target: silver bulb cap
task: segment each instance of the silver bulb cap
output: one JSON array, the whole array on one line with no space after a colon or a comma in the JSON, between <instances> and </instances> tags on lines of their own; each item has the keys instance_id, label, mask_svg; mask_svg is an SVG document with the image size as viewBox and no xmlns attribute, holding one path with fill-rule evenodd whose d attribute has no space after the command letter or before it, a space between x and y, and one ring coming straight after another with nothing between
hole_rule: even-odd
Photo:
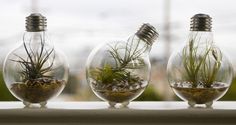
<instances>
[{"instance_id":1,"label":"silver bulb cap","mask_svg":"<svg viewBox=\"0 0 236 125\"><path fill-rule=\"evenodd\" d=\"M147 23L146 23L142 25L136 33L137 36L141 39L146 42L150 45L152 45L158 37L159 35L155 28L156 27L154 27L151 25Z\"/></svg>"},{"instance_id":2,"label":"silver bulb cap","mask_svg":"<svg viewBox=\"0 0 236 125\"><path fill-rule=\"evenodd\" d=\"M39 13L33 13L27 17L26 18L26 31L31 32L35 32L46 31L47 25L47 19Z\"/></svg>"},{"instance_id":3,"label":"silver bulb cap","mask_svg":"<svg viewBox=\"0 0 236 125\"><path fill-rule=\"evenodd\" d=\"M205 14L197 14L195 15L191 18L190 31L204 31L211 32L212 26L212 19L209 15Z\"/></svg>"}]
</instances>

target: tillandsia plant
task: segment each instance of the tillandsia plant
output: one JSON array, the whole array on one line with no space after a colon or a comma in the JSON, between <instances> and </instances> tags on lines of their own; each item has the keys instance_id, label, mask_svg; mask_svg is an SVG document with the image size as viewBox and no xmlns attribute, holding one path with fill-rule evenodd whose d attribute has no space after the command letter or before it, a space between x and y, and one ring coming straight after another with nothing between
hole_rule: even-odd
<instances>
[{"instance_id":1,"label":"tillandsia plant","mask_svg":"<svg viewBox=\"0 0 236 125\"><path fill-rule=\"evenodd\" d=\"M5 83L10 92L18 99L27 107L34 103L37 103L44 107L49 99L51 99L59 95L65 87L69 72L68 67L68 63L64 57L63 53L58 51L49 38L47 34L47 20L44 16L39 13L33 13L26 17L26 21L25 26L26 30L23 36L23 40L20 45L12 50L6 57L4 61L3 70L3 75Z\"/></svg>"},{"instance_id":2,"label":"tillandsia plant","mask_svg":"<svg viewBox=\"0 0 236 125\"><path fill-rule=\"evenodd\" d=\"M211 106L213 102L211 101L217 98L221 95L226 91L228 87L223 83L219 83L217 76L219 75L219 71L221 67L222 58L222 54L220 50L216 47L214 45L212 41L206 41L203 43L198 42L200 41L201 37L197 40L195 36L191 38L190 39L188 45L183 48L182 52L180 57L181 57L183 64L184 70L179 69L180 73L182 70L183 77L182 82L177 83L176 86L172 86L173 89L181 96L189 101L189 106L193 106L196 104L206 104L207 106Z\"/></svg>"},{"instance_id":3,"label":"tillandsia plant","mask_svg":"<svg viewBox=\"0 0 236 125\"><path fill-rule=\"evenodd\" d=\"M108 52L110 56L115 62L115 67L110 64L106 64L101 68L97 68L91 71L91 75L96 82L100 84L104 84L109 85L107 84L114 85L118 85L121 83L129 85L132 84L139 83L141 84L143 80L137 76L131 73L132 68L133 69L138 69L143 67L144 65L143 59L139 57L145 52L148 47L146 46L141 47L143 48L139 48L140 40L134 46L134 43L132 39L130 44L128 41L124 46L119 46L119 43L117 43L113 46L108 44L109 48L107 51Z\"/></svg>"},{"instance_id":4,"label":"tillandsia plant","mask_svg":"<svg viewBox=\"0 0 236 125\"><path fill-rule=\"evenodd\" d=\"M182 58L183 64L185 71L185 75L186 73L184 80L188 81L193 85L191 86L195 88L198 87L199 85L203 85L205 87L211 87L211 86L214 82L219 70L221 65L222 55L220 50L219 50L215 47L214 46L212 41L206 41L204 47L199 47L202 46L196 39L196 36L192 38L190 38L189 44L183 49L182 54ZM215 59L213 60L212 61L212 56Z\"/></svg>"},{"instance_id":5,"label":"tillandsia plant","mask_svg":"<svg viewBox=\"0 0 236 125\"><path fill-rule=\"evenodd\" d=\"M97 67L90 70L90 75L93 80L92 85L95 89L96 92L101 96L110 102L116 102L109 105L113 106L116 103L121 103L125 102L127 103L123 105L127 105L129 103L125 101L127 101L131 100L142 92L146 86L142 85L146 83L146 80L137 75L136 70L142 69L145 65L143 55L147 50L149 46L148 44L144 44L142 43L143 41L139 39L138 41L134 40L134 37L129 39L127 43L120 43L120 42L113 44L107 44L108 48L106 51L107 55L108 53L108 58L112 60L111 62L105 62L102 67Z\"/></svg>"},{"instance_id":6,"label":"tillandsia plant","mask_svg":"<svg viewBox=\"0 0 236 125\"><path fill-rule=\"evenodd\" d=\"M189 39L187 43L184 48L177 52L172 55L168 62L167 68L167 72L170 85L177 96L186 101L188 101L188 103L192 108L196 104L204 104L209 108L213 103L224 95L228 89L233 77L233 69L231 63L218 47L216 45L213 41L213 34L211 31L212 27L211 23L212 19L209 15L205 14L195 14L191 19Z\"/></svg>"},{"instance_id":7,"label":"tillandsia plant","mask_svg":"<svg viewBox=\"0 0 236 125\"><path fill-rule=\"evenodd\" d=\"M200 72L203 83L205 83L204 86L208 88L212 87L212 85L216 80L219 70L221 66L222 56L222 54L220 50L217 49L219 48L211 48L211 50L209 54L211 54L213 56L214 60L212 61L208 55L206 58L206 63L203 63L203 65L201 69L201 72Z\"/></svg>"},{"instance_id":8,"label":"tillandsia plant","mask_svg":"<svg viewBox=\"0 0 236 125\"><path fill-rule=\"evenodd\" d=\"M17 62L20 66L21 68L19 72L18 72L20 76L20 80L21 82L14 83L11 88L17 95L24 99L24 102L35 103L45 102L61 89L64 85L65 81L61 80L57 80L53 78L52 74L54 69L53 68L55 56L54 48L48 49L46 49L45 43L41 38L40 47L38 50L33 50L30 44L30 42L28 46L24 41L23 43L24 49L26 53L27 57L25 58L22 57L16 54L17 53L13 54L18 58L16 59L9 59L12 61Z\"/></svg>"},{"instance_id":9,"label":"tillandsia plant","mask_svg":"<svg viewBox=\"0 0 236 125\"><path fill-rule=\"evenodd\" d=\"M35 53L29 45L29 48L27 48L25 41L23 44L25 51L27 55L27 58L25 59L21 57L16 54L14 54L15 56L19 58L19 60L17 60L11 59L11 60L19 63L22 68L22 71L19 72L21 76L23 82L32 81L36 79L43 78L52 78L52 76L46 74L51 72L53 70L52 67L54 62L55 56L54 52L54 48L53 48L50 50L49 51L44 48L45 43L41 41L40 45L41 43L40 51ZM47 63L49 58L52 54L53 58L51 62L52 63L48 65L50 66L44 67L46 62Z\"/></svg>"},{"instance_id":10,"label":"tillandsia plant","mask_svg":"<svg viewBox=\"0 0 236 125\"><path fill-rule=\"evenodd\" d=\"M127 107L128 103L138 97L144 90L148 84L150 76L150 72L151 66L149 58L149 53L153 44L158 36L156 29L152 25L145 23L139 29L136 33L130 36L127 40L123 41L115 41L104 44L98 48L94 49L89 56L86 65L86 72L87 80L91 88L96 95L103 100L108 102L111 107L114 107L117 103Z\"/></svg>"}]
</instances>

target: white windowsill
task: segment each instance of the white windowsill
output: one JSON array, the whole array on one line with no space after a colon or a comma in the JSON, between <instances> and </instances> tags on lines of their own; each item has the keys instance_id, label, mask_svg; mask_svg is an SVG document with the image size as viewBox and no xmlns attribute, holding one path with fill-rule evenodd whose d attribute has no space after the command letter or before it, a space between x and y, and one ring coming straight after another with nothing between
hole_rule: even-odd
<instances>
[{"instance_id":1,"label":"white windowsill","mask_svg":"<svg viewBox=\"0 0 236 125\"><path fill-rule=\"evenodd\" d=\"M112 125L123 124L136 125L140 124L145 125L149 124L158 125L156 124L165 125L196 125L202 123L210 125L222 124L227 125L227 124L231 125L236 124L236 102L228 101L224 101L215 102L212 109L200 108L188 108L187 102L176 102L173 101L169 102L131 102L129 108L111 109L108 108L108 104L104 102L49 102L46 108L25 108L21 102L0 102L0 125L29 125L37 123L36 125L42 124L47 125L47 124L54 125L76 125L79 123L85 125L97 125L101 124L106 125Z\"/></svg>"}]
</instances>

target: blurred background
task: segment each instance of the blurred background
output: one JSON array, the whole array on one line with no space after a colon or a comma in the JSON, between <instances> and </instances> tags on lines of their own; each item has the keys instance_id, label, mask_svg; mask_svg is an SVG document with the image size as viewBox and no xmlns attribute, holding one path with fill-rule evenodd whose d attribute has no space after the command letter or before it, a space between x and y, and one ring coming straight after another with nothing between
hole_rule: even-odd
<instances>
[{"instance_id":1,"label":"blurred background","mask_svg":"<svg viewBox=\"0 0 236 125\"><path fill-rule=\"evenodd\" d=\"M85 63L88 56L91 51L96 45L119 39L125 39L136 31L142 23L149 23L156 27L160 35L159 39L153 46L150 57L152 65L152 74L149 86L141 96L137 100L153 101L160 100L180 100L171 92L166 75L166 65L169 57L172 52L178 49L186 43L189 30L190 19L194 14L201 13L209 14L213 19L213 30L215 43L229 56L232 61L234 68L236 68L236 59L235 55L236 41L235 37L236 33L236 16L235 0L158 0L0 0L0 25L0 64L2 65L4 59L8 52L21 42L25 28L25 18L32 12L39 12L48 18L48 32L56 47L64 51L68 59L70 66L70 75L68 83L62 94L54 100L73 101L83 101L98 100L87 85L85 75ZM2 72L0 72L0 100L16 100L8 91L4 83L2 76ZM221 100L236 100L236 81L234 78L231 88Z\"/></svg>"}]
</instances>

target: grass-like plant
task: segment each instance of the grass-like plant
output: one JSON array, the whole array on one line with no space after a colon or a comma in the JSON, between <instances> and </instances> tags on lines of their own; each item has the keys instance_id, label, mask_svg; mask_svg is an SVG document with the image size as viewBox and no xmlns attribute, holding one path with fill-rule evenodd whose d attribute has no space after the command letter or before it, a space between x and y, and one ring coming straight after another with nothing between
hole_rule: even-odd
<instances>
[{"instance_id":1,"label":"grass-like plant","mask_svg":"<svg viewBox=\"0 0 236 125\"><path fill-rule=\"evenodd\" d=\"M140 58L144 52L148 49L148 45L143 45L145 46L140 47L140 43L144 41L139 40L135 43L134 37L129 40L130 42L125 43L125 46L119 44L121 43L117 43L113 46L109 45L110 50L109 48L107 51L112 59L113 58L115 62L115 67L110 64L106 64L101 68L96 68L91 71L91 76L97 83L108 84L112 84L123 83L127 82L130 84L132 84L143 81L138 77L134 75L129 71L127 70L132 69L138 69L144 66L144 62L142 58ZM135 61L135 63L132 62Z\"/></svg>"},{"instance_id":2,"label":"grass-like plant","mask_svg":"<svg viewBox=\"0 0 236 125\"><path fill-rule=\"evenodd\" d=\"M53 70L52 65L53 67L55 57L54 48L47 50L45 47L45 41L44 43L42 39L41 41L40 44L40 49L41 50L37 51L32 50L31 46L27 47L26 43L24 41L23 44L24 48L27 55L27 58L23 58L20 56L16 54L14 54L17 58L18 56L18 60L12 59L11 60L19 63L22 69L19 73L21 74L21 78L23 79L23 83L24 82L28 80L34 80L40 78L52 78L52 76L46 74L52 71ZM49 62L48 60L52 54L53 58L48 66L45 67L45 64Z\"/></svg>"},{"instance_id":3,"label":"grass-like plant","mask_svg":"<svg viewBox=\"0 0 236 125\"><path fill-rule=\"evenodd\" d=\"M221 66L222 54L220 50L212 48L211 53L210 53L213 57L214 60L211 60L209 55L208 57L207 55L206 62L207 63L203 63L202 69L200 73L201 73L202 79L204 83L205 87L206 87L210 88L211 86L214 82L217 76L219 70Z\"/></svg>"},{"instance_id":4,"label":"grass-like plant","mask_svg":"<svg viewBox=\"0 0 236 125\"><path fill-rule=\"evenodd\" d=\"M203 48L200 47L202 43L199 43L200 37L197 41L197 35L191 38L190 37L189 44L183 49L182 54L182 58L183 64L185 71L186 74L184 78L186 80L192 84L192 87L196 88L199 84L203 85L205 87L211 87L216 78L216 77L221 65L222 55L220 51L214 47L212 41L206 41L206 42ZM213 56L214 60L212 58Z\"/></svg>"}]
</instances>

